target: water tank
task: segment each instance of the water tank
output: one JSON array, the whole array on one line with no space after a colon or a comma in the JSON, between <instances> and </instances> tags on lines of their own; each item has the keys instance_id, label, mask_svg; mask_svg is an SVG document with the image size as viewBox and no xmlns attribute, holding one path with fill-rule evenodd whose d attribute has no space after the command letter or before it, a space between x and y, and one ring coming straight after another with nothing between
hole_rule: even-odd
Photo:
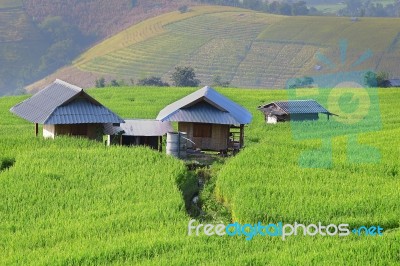
<instances>
[{"instance_id":1,"label":"water tank","mask_svg":"<svg viewBox=\"0 0 400 266\"><path fill-rule=\"evenodd\" d=\"M167 142L166 151L167 155L171 155L182 159L186 158L187 154L186 150L187 142L187 133L185 132L168 132L167 135Z\"/></svg>"}]
</instances>

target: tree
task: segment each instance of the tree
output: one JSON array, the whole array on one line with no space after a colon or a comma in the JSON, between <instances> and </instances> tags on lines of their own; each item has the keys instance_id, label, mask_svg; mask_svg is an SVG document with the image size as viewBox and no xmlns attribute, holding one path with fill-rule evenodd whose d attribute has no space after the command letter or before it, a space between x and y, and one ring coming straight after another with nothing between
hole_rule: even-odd
<instances>
[{"instance_id":1,"label":"tree","mask_svg":"<svg viewBox=\"0 0 400 266\"><path fill-rule=\"evenodd\" d=\"M182 6L181 6L177 9L181 12L179 13L184 13L188 12L188 6L184 5Z\"/></svg>"},{"instance_id":2,"label":"tree","mask_svg":"<svg viewBox=\"0 0 400 266\"><path fill-rule=\"evenodd\" d=\"M314 79L313 78L308 76L305 76L301 78L296 78L296 79L291 81L288 85L288 88L292 89L296 88L300 88L309 87L314 83Z\"/></svg>"},{"instance_id":3,"label":"tree","mask_svg":"<svg viewBox=\"0 0 400 266\"><path fill-rule=\"evenodd\" d=\"M388 87L390 86L389 77L389 73L384 71L377 73L370 71L369 71L365 73L364 78L364 82L367 87Z\"/></svg>"},{"instance_id":4,"label":"tree","mask_svg":"<svg viewBox=\"0 0 400 266\"><path fill-rule=\"evenodd\" d=\"M137 85L142 86L156 86L163 87L167 87L170 85L167 83L162 81L161 77L151 76L153 77L145 78L138 80Z\"/></svg>"},{"instance_id":5,"label":"tree","mask_svg":"<svg viewBox=\"0 0 400 266\"><path fill-rule=\"evenodd\" d=\"M377 83L378 87L384 87L382 88L388 87L390 86L389 77L389 73L384 71L382 71L377 74Z\"/></svg>"},{"instance_id":6,"label":"tree","mask_svg":"<svg viewBox=\"0 0 400 266\"><path fill-rule=\"evenodd\" d=\"M292 5L293 16L294 15L308 15L310 10L308 9L305 1L301 1L299 2L294 2Z\"/></svg>"},{"instance_id":7,"label":"tree","mask_svg":"<svg viewBox=\"0 0 400 266\"><path fill-rule=\"evenodd\" d=\"M196 79L194 69L191 67L183 67L179 66L175 68L175 72L172 74L171 78L173 81L175 86L188 87L196 87L200 84L200 80Z\"/></svg>"},{"instance_id":8,"label":"tree","mask_svg":"<svg viewBox=\"0 0 400 266\"><path fill-rule=\"evenodd\" d=\"M114 79L110 81L112 82L109 84L113 87L119 87L120 85L118 81Z\"/></svg>"},{"instance_id":9,"label":"tree","mask_svg":"<svg viewBox=\"0 0 400 266\"><path fill-rule=\"evenodd\" d=\"M103 77L100 78L95 81L95 84L96 88L104 88L105 86L105 78Z\"/></svg>"},{"instance_id":10,"label":"tree","mask_svg":"<svg viewBox=\"0 0 400 266\"><path fill-rule=\"evenodd\" d=\"M222 76L217 75L216 76L215 75L213 79L213 83L212 85L214 86L227 87L231 84L230 83L229 81L223 81L221 77Z\"/></svg>"},{"instance_id":11,"label":"tree","mask_svg":"<svg viewBox=\"0 0 400 266\"><path fill-rule=\"evenodd\" d=\"M279 12L280 14L289 16L292 15L292 5L288 3L284 2L282 2L279 8Z\"/></svg>"},{"instance_id":12,"label":"tree","mask_svg":"<svg viewBox=\"0 0 400 266\"><path fill-rule=\"evenodd\" d=\"M308 76L304 76L302 79L302 86L305 87L312 85L314 83L314 79L313 78Z\"/></svg>"},{"instance_id":13,"label":"tree","mask_svg":"<svg viewBox=\"0 0 400 266\"><path fill-rule=\"evenodd\" d=\"M377 76L375 72L369 71L365 73L364 78L364 82L365 86L370 87L376 87L377 85L377 81L376 83L377 77Z\"/></svg>"}]
</instances>

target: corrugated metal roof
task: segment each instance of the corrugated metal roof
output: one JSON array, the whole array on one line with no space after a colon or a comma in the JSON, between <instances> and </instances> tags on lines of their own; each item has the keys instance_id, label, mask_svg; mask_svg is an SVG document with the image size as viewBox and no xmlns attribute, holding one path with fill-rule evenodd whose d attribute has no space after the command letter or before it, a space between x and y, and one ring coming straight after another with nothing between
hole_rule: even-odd
<instances>
[{"instance_id":1,"label":"corrugated metal roof","mask_svg":"<svg viewBox=\"0 0 400 266\"><path fill-rule=\"evenodd\" d=\"M202 102L190 107L186 108L180 109L167 117L164 121L173 121L186 122L201 123L224 124L231 125L235 125L239 124L235 118L231 114L227 112L223 112L207 103Z\"/></svg>"},{"instance_id":2,"label":"corrugated metal roof","mask_svg":"<svg viewBox=\"0 0 400 266\"><path fill-rule=\"evenodd\" d=\"M47 120L46 119L45 124L74 124L97 123L123 123L123 120L102 105L97 105L85 99L76 99L70 103L57 107Z\"/></svg>"},{"instance_id":3,"label":"corrugated metal roof","mask_svg":"<svg viewBox=\"0 0 400 266\"><path fill-rule=\"evenodd\" d=\"M110 124L105 125L105 133L108 135L113 135L118 133L124 131L123 135L132 136L162 136L174 130L170 122L164 122L156 120L146 119L126 119L124 123L119 126L114 126Z\"/></svg>"},{"instance_id":4,"label":"corrugated metal roof","mask_svg":"<svg viewBox=\"0 0 400 266\"><path fill-rule=\"evenodd\" d=\"M390 85L392 87L400 87L400 79L389 79Z\"/></svg>"},{"instance_id":5,"label":"corrugated metal roof","mask_svg":"<svg viewBox=\"0 0 400 266\"><path fill-rule=\"evenodd\" d=\"M317 113L332 114L318 103L314 100L292 100L290 101L279 101L270 103L259 107L260 110L267 110L273 105L277 106L287 114L301 114L305 113L309 114L313 113Z\"/></svg>"},{"instance_id":6,"label":"corrugated metal roof","mask_svg":"<svg viewBox=\"0 0 400 266\"><path fill-rule=\"evenodd\" d=\"M121 123L123 120L84 92L83 89L63 81L57 79L57 80L30 98L16 105L10 109L11 112L33 123L48 124L65 124L88 123L104 123L105 120L111 123ZM86 103L79 101L78 97L81 98L87 99Z\"/></svg>"},{"instance_id":7,"label":"corrugated metal roof","mask_svg":"<svg viewBox=\"0 0 400 266\"><path fill-rule=\"evenodd\" d=\"M203 123L215 123L212 121L218 121L219 124L247 124L251 122L252 118L251 113L241 106L222 95L210 87L207 86L165 107L157 116L157 120L166 121L184 121L180 119L185 119L186 122L196 122L189 119L201 119ZM214 110L208 109L189 108L192 106L200 102L207 102L209 105L214 107ZM200 113L203 111L207 113L204 114ZM219 113L218 117L212 118L218 114ZM189 113L194 112L192 116Z\"/></svg>"}]
</instances>

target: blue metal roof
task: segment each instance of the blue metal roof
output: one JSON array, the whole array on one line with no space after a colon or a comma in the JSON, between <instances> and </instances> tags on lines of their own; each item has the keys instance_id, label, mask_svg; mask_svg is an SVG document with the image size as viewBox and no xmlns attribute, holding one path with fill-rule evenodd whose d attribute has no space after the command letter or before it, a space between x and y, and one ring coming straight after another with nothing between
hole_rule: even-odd
<instances>
[{"instance_id":1,"label":"blue metal roof","mask_svg":"<svg viewBox=\"0 0 400 266\"><path fill-rule=\"evenodd\" d=\"M165 121L188 122L211 123L235 125L251 123L252 117L251 113L241 106L222 95L210 87L207 86L169 105L162 110L161 110L156 120Z\"/></svg>"},{"instance_id":2,"label":"blue metal roof","mask_svg":"<svg viewBox=\"0 0 400 266\"><path fill-rule=\"evenodd\" d=\"M170 132L174 131L171 122L164 122L156 120L148 119L125 119L125 123L123 123L119 126L114 126L111 124L105 124L105 133L108 135L113 135L117 134L122 131L124 132L123 135L128 136L162 136Z\"/></svg>"},{"instance_id":3,"label":"blue metal roof","mask_svg":"<svg viewBox=\"0 0 400 266\"><path fill-rule=\"evenodd\" d=\"M67 124L90 123L123 123L123 120L83 91L83 89L63 81L57 79L57 80L30 98L16 105L10 109L11 112L33 123L48 124ZM81 99L86 99L86 101L81 101Z\"/></svg>"},{"instance_id":4,"label":"blue metal roof","mask_svg":"<svg viewBox=\"0 0 400 266\"><path fill-rule=\"evenodd\" d=\"M390 85L392 87L400 87L400 79L396 78L394 79L389 79Z\"/></svg>"},{"instance_id":5,"label":"blue metal roof","mask_svg":"<svg viewBox=\"0 0 400 266\"><path fill-rule=\"evenodd\" d=\"M62 106L57 107L47 120L46 118L45 124L75 124L98 123L121 123L125 122L108 109L101 105L97 105L85 99L77 99L72 102Z\"/></svg>"},{"instance_id":6,"label":"blue metal roof","mask_svg":"<svg viewBox=\"0 0 400 266\"><path fill-rule=\"evenodd\" d=\"M239 124L235 118L231 114L227 112L223 112L207 103L203 102L187 108L179 109L163 120L164 121L174 121L185 122L202 123L221 124L234 125Z\"/></svg>"},{"instance_id":7,"label":"blue metal roof","mask_svg":"<svg viewBox=\"0 0 400 266\"><path fill-rule=\"evenodd\" d=\"M289 101L279 101L267 104L259 107L259 109L268 109L274 106L278 107L281 110L287 114L310 114L317 113L332 114L318 103L317 101L313 100L293 100Z\"/></svg>"}]
</instances>

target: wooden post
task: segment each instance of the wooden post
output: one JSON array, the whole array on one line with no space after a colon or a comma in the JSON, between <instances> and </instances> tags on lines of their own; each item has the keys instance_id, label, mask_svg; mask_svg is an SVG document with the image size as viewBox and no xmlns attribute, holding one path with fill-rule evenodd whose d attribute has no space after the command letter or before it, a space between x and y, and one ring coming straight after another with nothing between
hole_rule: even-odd
<instances>
[{"instance_id":1,"label":"wooden post","mask_svg":"<svg viewBox=\"0 0 400 266\"><path fill-rule=\"evenodd\" d=\"M38 123L35 123L35 137L37 137L39 132L39 130Z\"/></svg>"},{"instance_id":2,"label":"wooden post","mask_svg":"<svg viewBox=\"0 0 400 266\"><path fill-rule=\"evenodd\" d=\"M158 151L161 152L162 152L162 136L157 137L159 138L159 146Z\"/></svg>"},{"instance_id":3,"label":"wooden post","mask_svg":"<svg viewBox=\"0 0 400 266\"><path fill-rule=\"evenodd\" d=\"M244 145L244 126L242 123L240 126L240 142L239 140L240 144L240 148L242 148Z\"/></svg>"},{"instance_id":4,"label":"wooden post","mask_svg":"<svg viewBox=\"0 0 400 266\"><path fill-rule=\"evenodd\" d=\"M122 141L122 135L120 135L120 145L121 147L123 142Z\"/></svg>"}]
</instances>

